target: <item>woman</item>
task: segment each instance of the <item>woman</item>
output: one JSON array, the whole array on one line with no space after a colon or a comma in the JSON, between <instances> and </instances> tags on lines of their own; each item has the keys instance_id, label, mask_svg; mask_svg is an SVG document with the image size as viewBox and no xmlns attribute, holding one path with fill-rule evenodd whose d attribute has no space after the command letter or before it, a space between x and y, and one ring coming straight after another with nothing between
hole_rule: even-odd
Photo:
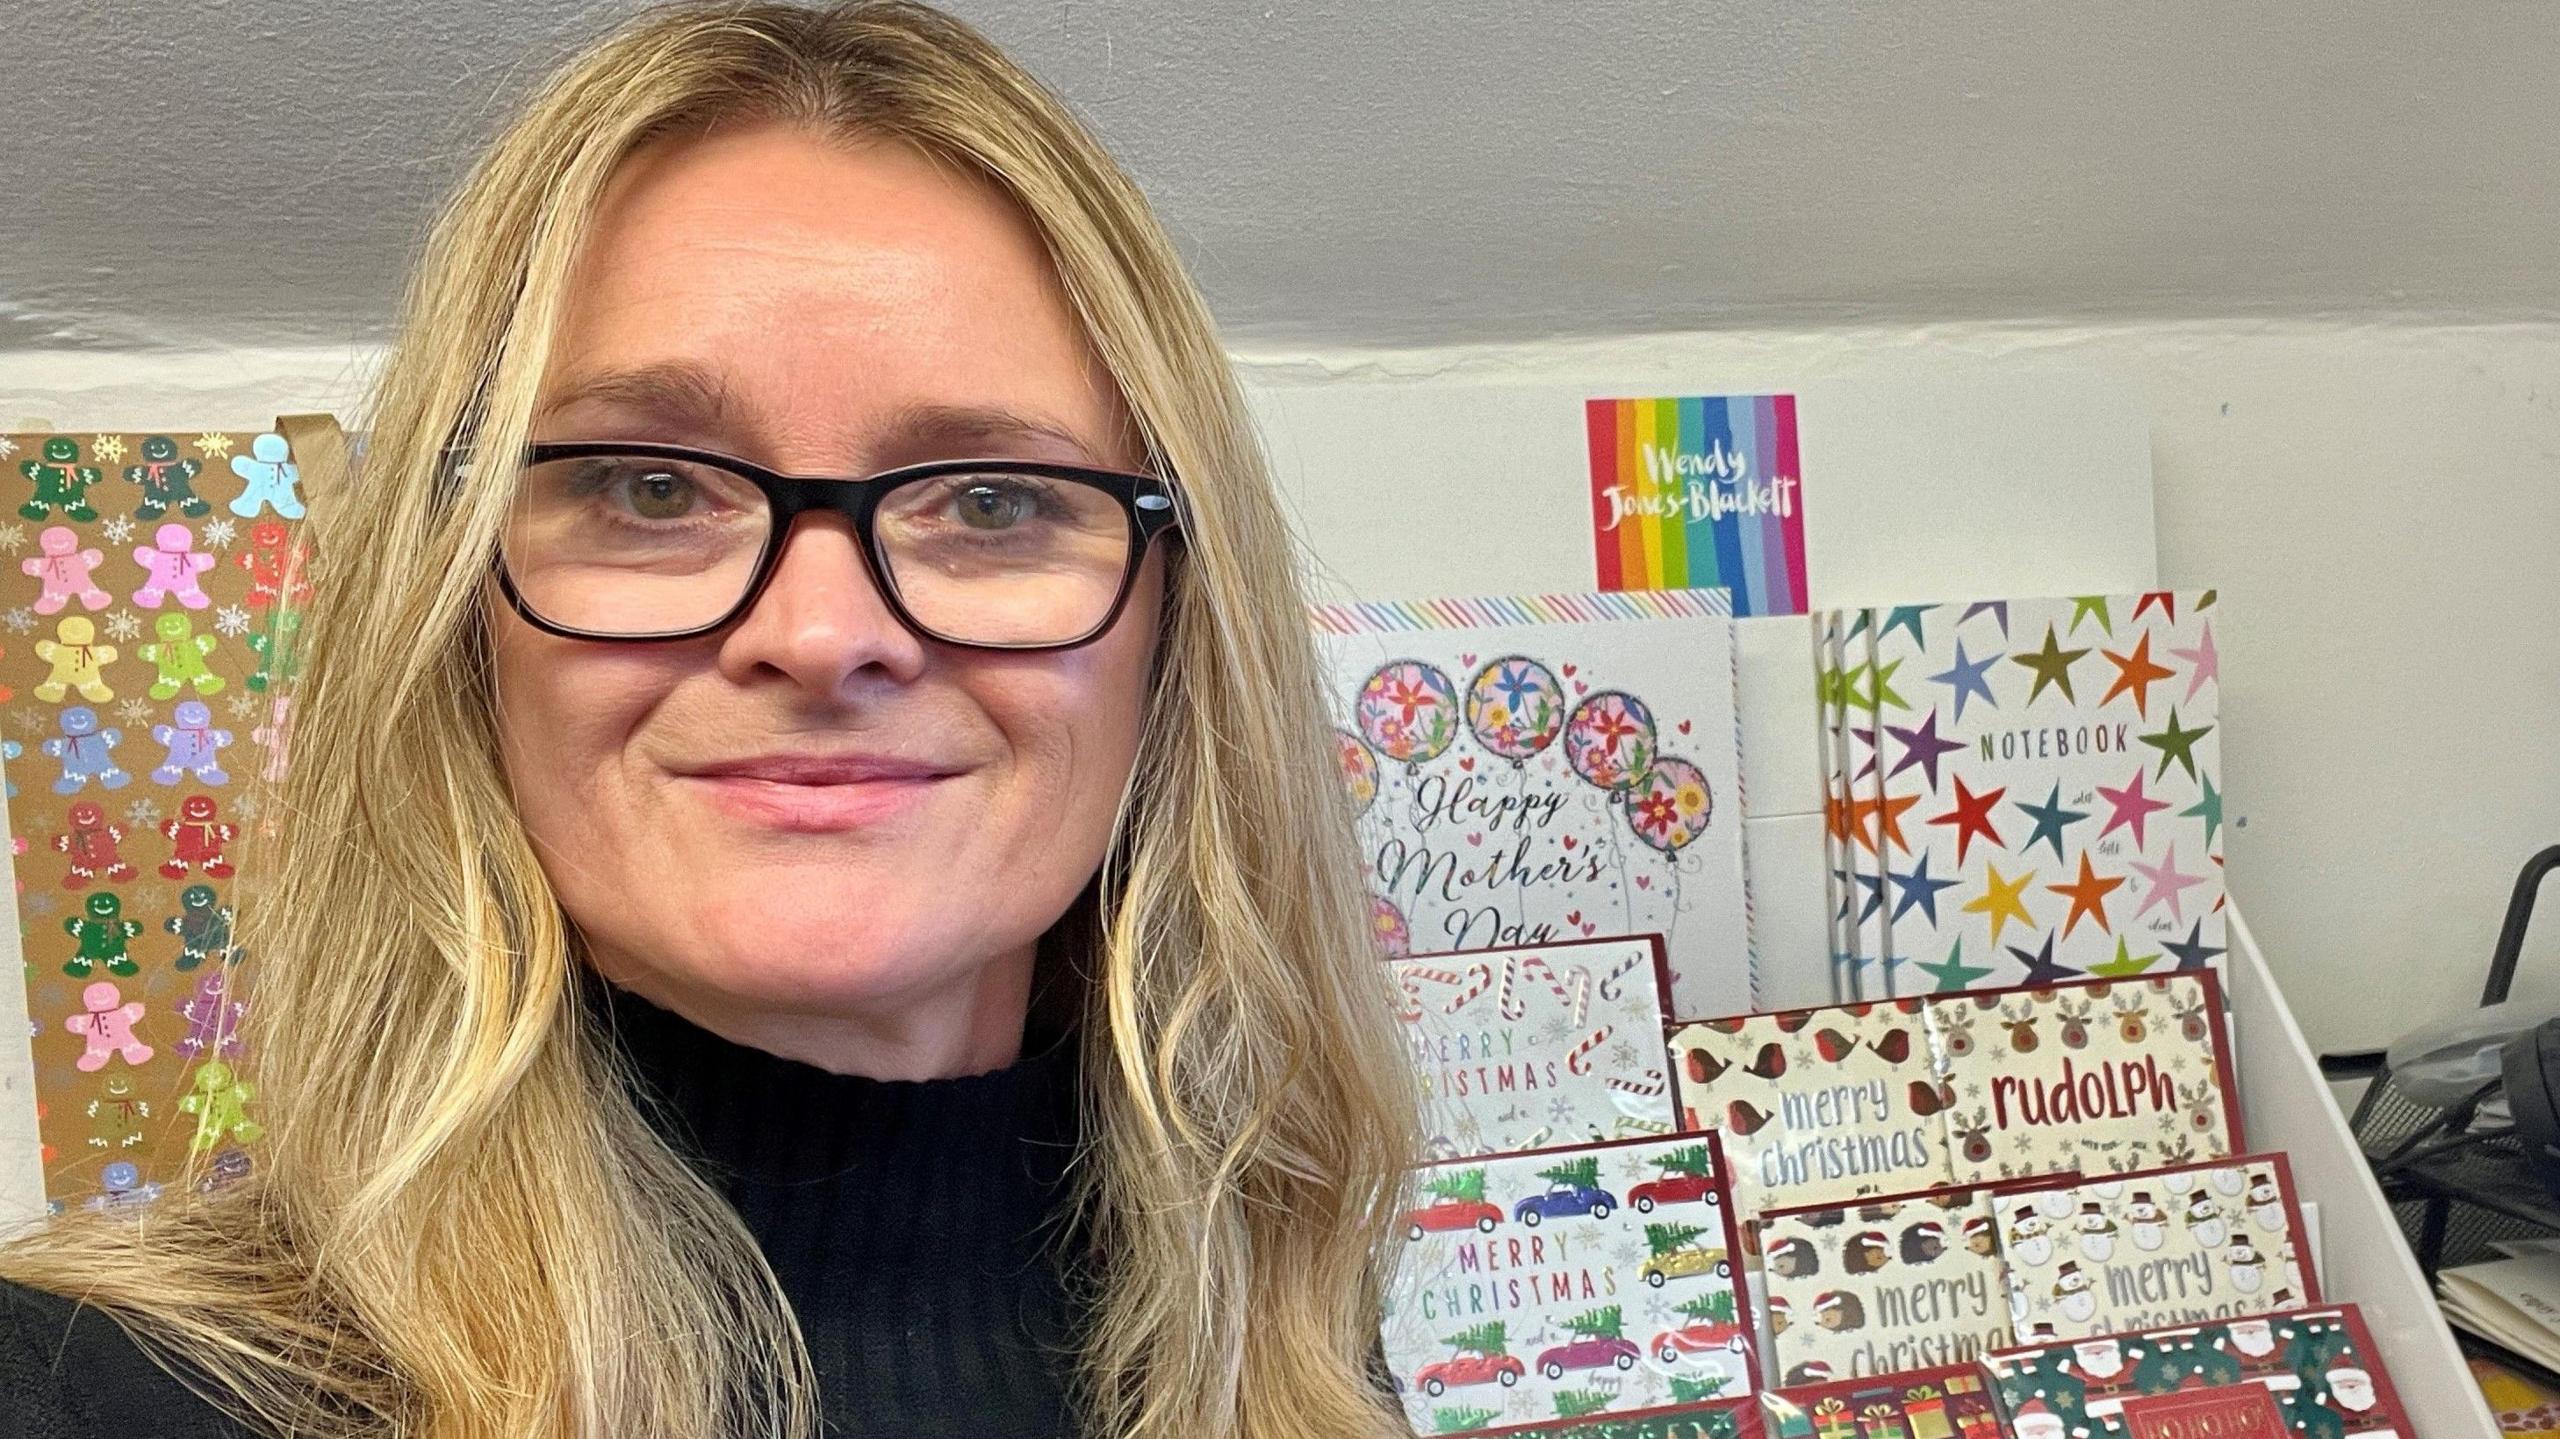
<instances>
[{"instance_id":1,"label":"woman","mask_svg":"<svg viewBox=\"0 0 2560 1439\"><path fill-rule=\"evenodd\" d=\"M1205 312L1136 190L1056 102L970 30L920 6L865 3L827 11L700 4L649 14L560 71L479 163L434 228L372 410L368 462L320 518L321 579L272 887L254 915L250 1056L270 1132L254 1175L212 1196L172 1192L135 1224L69 1218L8 1250L0 1431L43 1434L868 1435L1336 1436L1403 1432L1366 1368L1411 1111L1355 879L1286 532Z\"/></svg>"}]
</instances>

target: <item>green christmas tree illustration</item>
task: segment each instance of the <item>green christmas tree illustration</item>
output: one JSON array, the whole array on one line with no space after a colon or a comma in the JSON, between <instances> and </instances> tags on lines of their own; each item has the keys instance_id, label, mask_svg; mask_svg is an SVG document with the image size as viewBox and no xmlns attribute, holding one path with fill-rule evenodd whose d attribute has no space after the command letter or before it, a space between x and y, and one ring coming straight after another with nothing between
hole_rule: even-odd
<instances>
[{"instance_id":1,"label":"green christmas tree illustration","mask_svg":"<svg viewBox=\"0 0 2560 1439\"><path fill-rule=\"evenodd\" d=\"M1507 1321L1494 1321L1473 1326L1443 1338L1442 1342L1457 1352L1471 1352L1487 1358L1497 1357L1507 1353Z\"/></svg>"},{"instance_id":2,"label":"green christmas tree illustration","mask_svg":"<svg viewBox=\"0 0 2560 1439\"><path fill-rule=\"evenodd\" d=\"M1651 1255L1658 1258L1674 1251L1691 1246L1693 1241L1709 1232L1704 1226L1677 1223L1645 1225L1645 1234Z\"/></svg>"},{"instance_id":3,"label":"green christmas tree illustration","mask_svg":"<svg viewBox=\"0 0 2560 1439\"><path fill-rule=\"evenodd\" d=\"M1729 1381L1725 1376L1718 1373L1699 1377L1674 1376L1670 1381L1671 1399L1676 1403L1688 1403L1703 1402L1721 1396Z\"/></svg>"},{"instance_id":4,"label":"green christmas tree illustration","mask_svg":"<svg viewBox=\"0 0 2560 1439\"><path fill-rule=\"evenodd\" d=\"M1621 1306L1611 1305L1568 1318L1563 1321L1564 1327L1584 1339L1623 1339L1623 1312Z\"/></svg>"},{"instance_id":5,"label":"green christmas tree illustration","mask_svg":"<svg viewBox=\"0 0 2560 1439\"><path fill-rule=\"evenodd\" d=\"M1437 1199L1450 1202L1485 1203L1487 1176L1485 1168L1477 1168L1440 1173L1425 1179L1424 1190Z\"/></svg>"},{"instance_id":6,"label":"green christmas tree illustration","mask_svg":"<svg viewBox=\"0 0 2560 1439\"><path fill-rule=\"evenodd\" d=\"M1693 1298L1676 1307L1676 1312L1695 1322L1720 1324L1733 1322L1735 1312L1735 1296L1731 1290L1720 1290Z\"/></svg>"},{"instance_id":7,"label":"green christmas tree illustration","mask_svg":"<svg viewBox=\"0 0 2560 1439\"><path fill-rule=\"evenodd\" d=\"M1500 1416L1498 1411L1478 1408L1440 1408L1433 1411L1433 1433L1448 1434L1490 1427Z\"/></svg>"},{"instance_id":8,"label":"green christmas tree illustration","mask_svg":"<svg viewBox=\"0 0 2560 1439\"><path fill-rule=\"evenodd\" d=\"M1585 1156L1539 1171L1538 1176L1556 1184L1579 1188L1597 1188L1599 1159L1595 1156Z\"/></svg>"},{"instance_id":9,"label":"green christmas tree illustration","mask_svg":"<svg viewBox=\"0 0 2560 1439\"><path fill-rule=\"evenodd\" d=\"M1561 1418L1575 1418L1600 1413L1612 1404L1614 1396L1605 1391L1587 1390L1569 1390L1556 1393L1553 1397L1557 1416Z\"/></svg>"},{"instance_id":10,"label":"green christmas tree illustration","mask_svg":"<svg viewBox=\"0 0 2560 1439\"><path fill-rule=\"evenodd\" d=\"M1708 1147L1702 1144L1683 1147L1654 1157L1649 1162L1669 1174L1676 1174L1702 1178L1713 1178L1714 1171Z\"/></svg>"}]
</instances>

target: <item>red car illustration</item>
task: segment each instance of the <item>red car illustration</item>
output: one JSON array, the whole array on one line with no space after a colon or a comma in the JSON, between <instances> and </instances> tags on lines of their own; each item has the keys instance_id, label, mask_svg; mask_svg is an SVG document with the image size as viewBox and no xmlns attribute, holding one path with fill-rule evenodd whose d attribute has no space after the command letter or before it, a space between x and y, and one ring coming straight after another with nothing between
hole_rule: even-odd
<instances>
[{"instance_id":1,"label":"red car illustration","mask_svg":"<svg viewBox=\"0 0 2560 1439\"><path fill-rule=\"evenodd\" d=\"M1538 1356L1537 1367L1550 1380L1559 1379L1570 1370L1586 1370L1614 1367L1621 1370L1630 1369L1642 1355L1634 1342L1618 1337L1593 1337L1578 1340L1546 1350Z\"/></svg>"},{"instance_id":2,"label":"red car illustration","mask_svg":"<svg viewBox=\"0 0 2560 1439\"><path fill-rule=\"evenodd\" d=\"M1437 1397L1450 1388L1490 1383L1510 1387L1525 1375L1525 1367L1519 1359L1507 1354L1488 1356L1470 1354L1426 1365L1416 1376L1415 1383L1425 1394Z\"/></svg>"},{"instance_id":3,"label":"red car illustration","mask_svg":"<svg viewBox=\"0 0 2560 1439\"><path fill-rule=\"evenodd\" d=\"M1737 1323L1700 1322L1657 1335L1653 1347L1654 1355L1664 1364L1676 1364L1684 1355L1721 1351L1739 1354L1743 1349L1742 1327Z\"/></svg>"},{"instance_id":4,"label":"red car illustration","mask_svg":"<svg viewBox=\"0 0 2560 1439\"><path fill-rule=\"evenodd\" d=\"M1408 1211L1405 1217L1407 1238L1419 1241L1427 1231L1456 1231L1471 1228L1490 1233L1502 1220L1502 1212L1497 1206L1479 1201L1454 1200L1436 1200L1431 1204Z\"/></svg>"},{"instance_id":5,"label":"red car illustration","mask_svg":"<svg viewBox=\"0 0 2560 1439\"><path fill-rule=\"evenodd\" d=\"M1629 1202L1641 1213L1650 1213L1660 1204L1703 1201L1713 1206L1721 1202L1712 1178L1691 1174L1674 1174L1635 1185L1629 1192Z\"/></svg>"}]
</instances>

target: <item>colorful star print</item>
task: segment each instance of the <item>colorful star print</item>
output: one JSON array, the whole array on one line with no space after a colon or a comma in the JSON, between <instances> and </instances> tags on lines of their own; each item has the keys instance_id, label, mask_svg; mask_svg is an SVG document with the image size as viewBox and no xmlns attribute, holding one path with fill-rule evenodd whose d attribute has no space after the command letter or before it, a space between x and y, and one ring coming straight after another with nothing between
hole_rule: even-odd
<instances>
[{"instance_id":1,"label":"colorful star print","mask_svg":"<svg viewBox=\"0 0 2560 1439\"><path fill-rule=\"evenodd\" d=\"M2098 793L2111 807L2111 816L2099 836L2100 840L2120 828L2131 828L2137 848L2145 844L2146 821L2151 814L2170 807L2167 801L2150 799L2143 791L2143 777L2138 768L2127 785L2121 789L2098 786Z\"/></svg>"},{"instance_id":2,"label":"colorful star print","mask_svg":"<svg viewBox=\"0 0 2560 1439\"><path fill-rule=\"evenodd\" d=\"M2212 731L2214 726L2208 725L2193 729L2181 729L2177 709L2173 706L2167 728L2157 733L2137 736L2143 744L2152 746L2161 752L2161 763L2157 777L2164 777L2173 762L2181 766L2192 780L2199 776L2192 751L2196 742Z\"/></svg>"},{"instance_id":3,"label":"colorful star print","mask_svg":"<svg viewBox=\"0 0 2560 1439\"><path fill-rule=\"evenodd\" d=\"M2035 871L2026 871L2013 880L2005 878L1995 865L1987 865L1988 879L1984 894L1962 906L1965 911L1989 915L1992 943L1997 944L2006 923L2013 919L2030 929L2039 927L2023 902L2023 892L2035 879Z\"/></svg>"},{"instance_id":4,"label":"colorful star print","mask_svg":"<svg viewBox=\"0 0 2560 1439\"><path fill-rule=\"evenodd\" d=\"M2175 672L2153 662L2150 654L2151 638L2147 631L2129 654L2120 655L2112 651L2101 650L2103 657L2117 666L2119 675L2102 699L2101 704L2128 693L2134 697L2137 712L2147 718L2148 688L2153 682L2172 678Z\"/></svg>"},{"instance_id":5,"label":"colorful star print","mask_svg":"<svg viewBox=\"0 0 2560 1439\"><path fill-rule=\"evenodd\" d=\"M2006 845L1997 832L1993 819L1993 809L2006 794L2005 787L1977 795L1966 786L1961 776L1954 778L1956 800L1954 808L1927 821L1930 825L1952 825L1957 834L1957 862L1960 866L1967 859L1971 840L1977 836L1985 838L1995 847L2005 849Z\"/></svg>"},{"instance_id":6,"label":"colorful star print","mask_svg":"<svg viewBox=\"0 0 2560 1439\"><path fill-rule=\"evenodd\" d=\"M1937 712L1933 709L1919 727L1886 726L1887 732L1903 743L1903 757L1890 773L1897 776L1916 765L1923 769L1932 793L1938 788L1940 758L1948 753L1961 751L1964 747L1961 743L1939 738Z\"/></svg>"},{"instance_id":7,"label":"colorful star print","mask_svg":"<svg viewBox=\"0 0 2560 1439\"><path fill-rule=\"evenodd\" d=\"M2029 706L2051 686L2059 691L2065 701L2075 700L2070 677L2070 667L2090 652L2088 648L2065 650L2059 646L2054 626L2048 625L2044 645L2040 650L2027 654L2010 656L2013 662L2028 668L2037 675L2027 700Z\"/></svg>"},{"instance_id":8,"label":"colorful star print","mask_svg":"<svg viewBox=\"0 0 2560 1439\"><path fill-rule=\"evenodd\" d=\"M2084 851L2079 855L2079 876L2072 884L2045 886L2048 890L2071 897L2072 903L2062 934L2067 938L2084 915L2094 916L2101 929L2112 929L2104 908L2105 897L2127 882L2122 876L2100 877L2094 871L2088 852Z\"/></svg>"},{"instance_id":9,"label":"colorful star print","mask_svg":"<svg viewBox=\"0 0 2560 1439\"><path fill-rule=\"evenodd\" d=\"M1958 638L1954 663L1948 670L1929 676L1931 682L1949 685L1953 691L1954 721L1961 725L1968 696L1977 695L1990 707L1997 708L1998 701L1986 677L1987 672L2006 654L1994 651L1978 661L1968 661L1963 641Z\"/></svg>"},{"instance_id":10,"label":"colorful star print","mask_svg":"<svg viewBox=\"0 0 2560 1439\"><path fill-rule=\"evenodd\" d=\"M2068 860L2063 833L2067 826L2089 818L2088 812L2064 809L2059 805L2060 787L2057 781L2043 806L2017 802L2016 806L2035 820L2035 828L2021 848L2022 853L2040 842L2050 842L2057 860Z\"/></svg>"}]
</instances>

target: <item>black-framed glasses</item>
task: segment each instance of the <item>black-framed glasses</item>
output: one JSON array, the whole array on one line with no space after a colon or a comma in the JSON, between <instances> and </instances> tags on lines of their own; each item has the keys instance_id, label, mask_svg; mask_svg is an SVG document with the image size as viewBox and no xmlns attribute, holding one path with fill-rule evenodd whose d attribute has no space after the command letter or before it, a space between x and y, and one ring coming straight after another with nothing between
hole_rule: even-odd
<instances>
[{"instance_id":1,"label":"black-framed glasses","mask_svg":"<svg viewBox=\"0 0 2560 1439\"><path fill-rule=\"evenodd\" d=\"M578 441L529 445L501 539L498 580L512 607L535 627L566 637L605 640L675 640L713 632L745 613L769 581L793 520L815 510L848 518L873 582L899 620L921 636L953 645L1004 650L1058 650L1087 643L1109 629L1125 604L1151 541L1180 522L1176 488L1168 477L1031 460L963 459L906 466L863 477L791 476L713 451L640 442Z\"/></svg>"}]
</instances>

